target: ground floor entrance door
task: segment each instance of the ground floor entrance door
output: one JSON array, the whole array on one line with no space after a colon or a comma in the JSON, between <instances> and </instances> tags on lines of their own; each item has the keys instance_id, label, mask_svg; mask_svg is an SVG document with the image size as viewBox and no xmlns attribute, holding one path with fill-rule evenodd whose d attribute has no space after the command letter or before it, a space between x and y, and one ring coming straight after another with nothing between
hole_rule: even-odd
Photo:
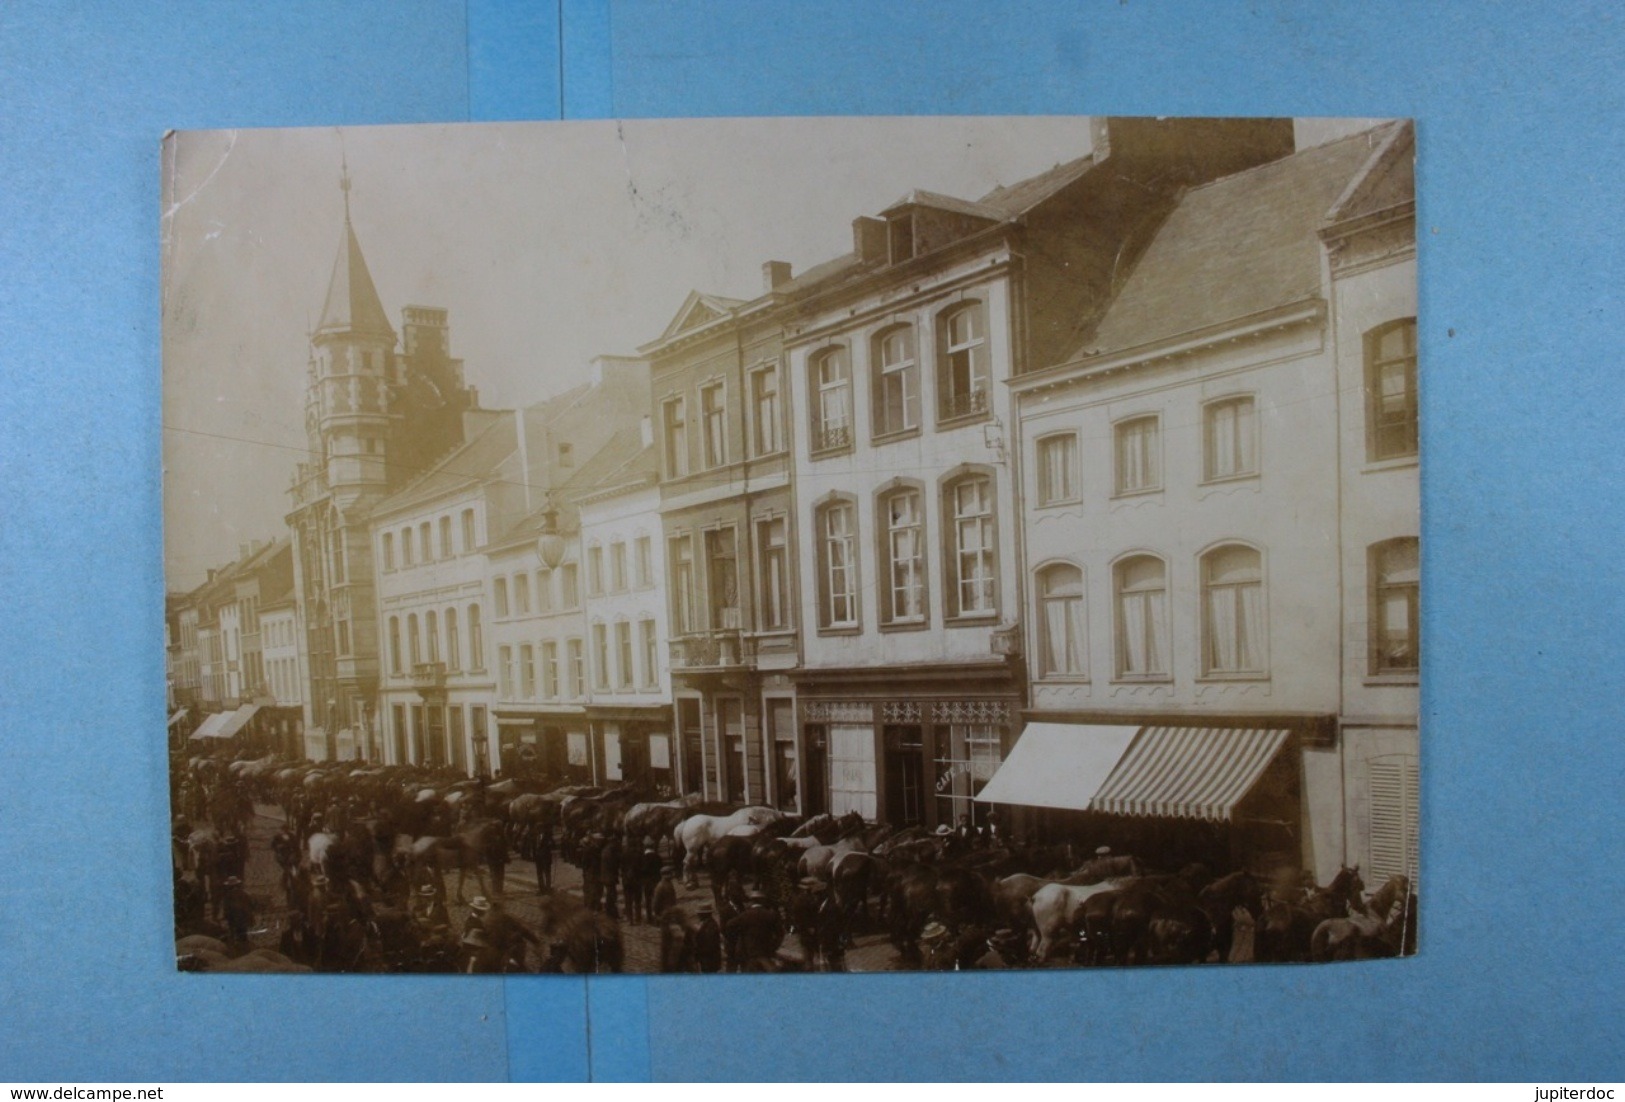
<instances>
[{"instance_id":1,"label":"ground floor entrance door","mask_svg":"<svg viewBox=\"0 0 1625 1102\"><path fill-rule=\"evenodd\" d=\"M884 729L886 790L885 819L898 827L918 826L924 822L925 764L926 757L922 729L919 725L889 725Z\"/></svg>"}]
</instances>

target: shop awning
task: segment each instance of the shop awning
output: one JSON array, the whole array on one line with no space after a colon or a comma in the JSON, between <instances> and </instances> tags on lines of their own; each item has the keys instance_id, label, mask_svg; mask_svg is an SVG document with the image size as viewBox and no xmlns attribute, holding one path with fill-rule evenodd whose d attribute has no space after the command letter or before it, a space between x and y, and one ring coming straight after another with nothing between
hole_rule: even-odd
<instances>
[{"instance_id":1,"label":"shop awning","mask_svg":"<svg viewBox=\"0 0 1625 1102\"><path fill-rule=\"evenodd\" d=\"M182 707L173 712L168 719L167 727L172 728L188 714L188 708Z\"/></svg>"},{"instance_id":2,"label":"shop awning","mask_svg":"<svg viewBox=\"0 0 1625 1102\"><path fill-rule=\"evenodd\" d=\"M1119 815L1198 819L1218 822L1228 820L1238 803L1255 784L1287 740L1287 730L1180 727L1144 727L1095 796L1090 810Z\"/></svg>"},{"instance_id":3,"label":"shop awning","mask_svg":"<svg viewBox=\"0 0 1625 1102\"><path fill-rule=\"evenodd\" d=\"M1036 722L1028 724L1010 753L975 799L984 802L1073 810L1088 810L1097 791L1103 786L1141 728L1134 726L1113 726Z\"/></svg>"},{"instance_id":4,"label":"shop awning","mask_svg":"<svg viewBox=\"0 0 1625 1102\"><path fill-rule=\"evenodd\" d=\"M206 738L221 737L218 730L230 717L234 713L210 713L193 733L189 737L191 741Z\"/></svg>"},{"instance_id":5,"label":"shop awning","mask_svg":"<svg viewBox=\"0 0 1625 1102\"><path fill-rule=\"evenodd\" d=\"M225 714L225 719L214 737L228 738L236 735L249 721L260 708L255 704L244 704L234 712Z\"/></svg>"},{"instance_id":6,"label":"shop awning","mask_svg":"<svg viewBox=\"0 0 1625 1102\"><path fill-rule=\"evenodd\" d=\"M979 801L1133 816L1225 821L1269 765L1289 737L1287 730L1190 727L1142 727L1030 722L992 779L975 798Z\"/></svg>"}]
</instances>

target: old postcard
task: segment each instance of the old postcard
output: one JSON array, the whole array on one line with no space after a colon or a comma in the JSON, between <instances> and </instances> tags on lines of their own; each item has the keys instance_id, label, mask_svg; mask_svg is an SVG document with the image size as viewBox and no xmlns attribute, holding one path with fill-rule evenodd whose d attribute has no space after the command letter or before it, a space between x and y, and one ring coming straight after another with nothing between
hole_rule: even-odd
<instances>
[{"instance_id":1,"label":"old postcard","mask_svg":"<svg viewBox=\"0 0 1625 1102\"><path fill-rule=\"evenodd\" d=\"M655 121L175 133L163 144L163 328L168 720L178 966L206 972L835 972L1347 960L1414 953L1418 902L1419 456L1414 130L1405 120L1101 118Z\"/></svg>"}]
</instances>

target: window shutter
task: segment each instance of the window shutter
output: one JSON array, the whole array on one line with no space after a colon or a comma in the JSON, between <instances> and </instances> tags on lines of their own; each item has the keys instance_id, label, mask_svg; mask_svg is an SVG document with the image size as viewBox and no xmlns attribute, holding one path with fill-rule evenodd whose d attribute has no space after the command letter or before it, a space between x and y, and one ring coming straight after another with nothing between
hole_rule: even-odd
<instances>
[{"instance_id":1,"label":"window shutter","mask_svg":"<svg viewBox=\"0 0 1625 1102\"><path fill-rule=\"evenodd\" d=\"M1418 809L1419 793L1417 764L1413 759L1370 761L1368 768L1370 799L1370 845L1367 881L1373 887L1379 886L1391 876L1405 874L1416 885L1419 853Z\"/></svg>"}]
</instances>

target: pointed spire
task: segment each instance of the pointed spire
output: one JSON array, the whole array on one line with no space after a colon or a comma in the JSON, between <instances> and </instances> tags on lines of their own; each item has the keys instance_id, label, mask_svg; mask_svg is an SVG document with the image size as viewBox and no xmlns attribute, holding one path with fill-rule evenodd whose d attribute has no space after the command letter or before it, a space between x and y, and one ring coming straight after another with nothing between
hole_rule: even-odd
<instances>
[{"instance_id":1,"label":"pointed spire","mask_svg":"<svg viewBox=\"0 0 1625 1102\"><path fill-rule=\"evenodd\" d=\"M352 333L380 338L394 343L394 332L379 298L351 222L350 201L351 183L346 161L342 161L340 188L343 194L345 210L344 234L334 265L324 306L316 328L316 335Z\"/></svg>"}]
</instances>

